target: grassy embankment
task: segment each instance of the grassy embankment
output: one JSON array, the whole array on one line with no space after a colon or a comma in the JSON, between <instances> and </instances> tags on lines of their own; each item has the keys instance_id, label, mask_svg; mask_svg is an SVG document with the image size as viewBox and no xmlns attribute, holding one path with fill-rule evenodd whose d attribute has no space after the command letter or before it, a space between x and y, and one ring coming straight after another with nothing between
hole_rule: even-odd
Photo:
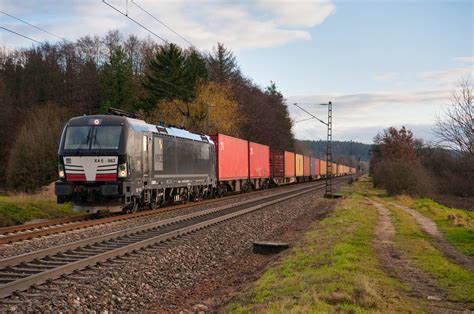
<instances>
[{"instance_id":1,"label":"grassy embankment","mask_svg":"<svg viewBox=\"0 0 474 314\"><path fill-rule=\"evenodd\" d=\"M409 288L384 273L373 249L374 229L378 215L377 210L365 202L364 195L379 201L402 201L434 220L451 243L465 252L470 252L468 240L472 233L469 223L457 223L447 220L447 213L458 215L458 222L469 221L469 215L423 200L387 197L383 191L373 189L371 183L366 180L360 181L344 192L345 197L329 217L315 224L300 243L293 248L277 265L267 270L251 289L245 300L228 304L226 309L232 312L300 312L298 313L337 311L416 312L426 310L426 298L416 299L406 296ZM415 265L433 277L440 288L446 292L450 300L463 303L473 310L474 303L474 275L446 258L435 246L432 238L423 232L412 216L397 207L386 205L392 211L392 218L396 231L394 239L395 245L405 252Z\"/></svg>"},{"instance_id":2,"label":"grassy embankment","mask_svg":"<svg viewBox=\"0 0 474 314\"><path fill-rule=\"evenodd\" d=\"M2 227L20 224L35 219L51 219L71 216L77 214L72 211L70 204L65 204L57 205L55 199L38 196L22 195L18 195L14 196L0 196L0 227Z\"/></svg>"},{"instance_id":3,"label":"grassy embankment","mask_svg":"<svg viewBox=\"0 0 474 314\"><path fill-rule=\"evenodd\" d=\"M314 224L310 231L306 233L302 241L297 245L275 266L266 271L256 283L245 301L228 304L226 309L231 312L277 312L281 313L292 312L303 313L337 311L365 311L394 312L420 309L420 304L407 297L404 292L405 288L396 280L388 276L382 271L373 246L374 228L378 218L377 210L365 202L364 193L370 188L370 182L362 181L354 184L352 188L344 192L345 197L328 218Z\"/></svg>"},{"instance_id":4,"label":"grassy embankment","mask_svg":"<svg viewBox=\"0 0 474 314\"><path fill-rule=\"evenodd\" d=\"M474 212L470 212L441 205L430 199L413 199L405 196L394 198L394 202L416 209L419 212L436 223L437 227L447 240L461 252L469 256L474 257Z\"/></svg>"}]
</instances>

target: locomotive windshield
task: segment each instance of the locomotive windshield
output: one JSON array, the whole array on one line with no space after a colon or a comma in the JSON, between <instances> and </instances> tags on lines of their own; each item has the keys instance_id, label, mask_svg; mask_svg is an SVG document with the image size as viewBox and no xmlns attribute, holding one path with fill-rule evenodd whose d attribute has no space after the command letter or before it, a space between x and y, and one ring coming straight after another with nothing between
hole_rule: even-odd
<instances>
[{"instance_id":1,"label":"locomotive windshield","mask_svg":"<svg viewBox=\"0 0 474 314\"><path fill-rule=\"evenodd\" d=\"M120 138L122 126L68 126L66 131L64 145L64 150L91 150L102 149L115 150L119 148Z\"/></svg>"}]
</instances>

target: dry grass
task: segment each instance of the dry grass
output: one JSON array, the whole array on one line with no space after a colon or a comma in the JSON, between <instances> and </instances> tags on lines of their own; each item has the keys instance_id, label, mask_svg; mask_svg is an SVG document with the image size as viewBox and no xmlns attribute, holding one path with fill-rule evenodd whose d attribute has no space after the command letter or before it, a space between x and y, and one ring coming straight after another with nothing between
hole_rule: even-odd
<instances>
[{"instance_id":1,"label":"dry grass","mask_svg":"<svg viewBox=\"0 0 474 314\"><path fill-rule=\"evenodd\" d=\"M37 219L52 219L76 215L69 204L56 205L56 198L51 196L46 193L41 193L32 195L21 193L5 196L0 196L0 227L15 225L25 223L25 222Z\"/></svg>"}]
</instances>

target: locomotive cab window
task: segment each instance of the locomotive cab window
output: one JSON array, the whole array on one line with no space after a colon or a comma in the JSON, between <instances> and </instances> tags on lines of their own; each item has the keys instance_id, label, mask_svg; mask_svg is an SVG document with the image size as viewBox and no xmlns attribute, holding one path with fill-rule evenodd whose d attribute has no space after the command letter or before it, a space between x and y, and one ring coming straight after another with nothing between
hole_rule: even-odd
<instances>
[{"instance_id":1,"label":"locomotive cab window","mask_svg":"<svg viewBox=\"0 0 474 314\"><path fill-rule=\"evenodd\" d=\"M69 126L67 129L65 139L64 149L89 149L89 142L91 134L91 126Z\"/></svg>"},{"instance_id":2,"label":"locomotive cab window","mask_svg":"<svg viewBox=\"0 0 474 314\"><path fill-rule=\"evenodd\" d=\"M64 144L64 149L69 150L79 150L104 149L115 150L119 148L122 126L68 126L66 132Z\"/></svg>"},{"instance_id":3,"label":"locomotive cab window","mask_svg":"<svg viewBox=\"0 0 474 314\"><path fill-rule=\"evenodd\" d=\"M118 149L120 141L120 136L122 128L121 126L95 126L95 132L94 139L91 144L91 149Z\"/></svg>"}]
</instances>

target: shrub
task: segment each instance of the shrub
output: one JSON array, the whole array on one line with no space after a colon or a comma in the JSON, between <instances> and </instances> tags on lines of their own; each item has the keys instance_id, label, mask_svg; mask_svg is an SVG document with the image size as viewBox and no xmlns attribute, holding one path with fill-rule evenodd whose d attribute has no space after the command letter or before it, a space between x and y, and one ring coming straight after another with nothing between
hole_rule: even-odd
<instances>
[{"instance_id":1,"label":"shrub","mask_svg":"<svg viewBox=\"0 0 474 314\"><path fill-rule=\"evenodd\" d=\"M17 133L8 158L8 167L6 172L7 184L12 188L16 190L27 191L34 191L38 188L56 179L57 175L57 154L61 130L66 120L66 114L64 109L50 103L36 107L27 114L22 125Z\"/></svg>"},{"instance_id":2,"label":"shrub","mask_svg":"<svg viewBox=\"0 0 474 314\"><path fill-rule=\"evenodd\" d=\"M407 194L413 196L429 196L435 192L435 182L431 175L417 162L409 162L401 160L382 160L375 165L374 168L373 176L378 185L386 189L387 193L391 195Z\"/></svg>"}]
</instances>

